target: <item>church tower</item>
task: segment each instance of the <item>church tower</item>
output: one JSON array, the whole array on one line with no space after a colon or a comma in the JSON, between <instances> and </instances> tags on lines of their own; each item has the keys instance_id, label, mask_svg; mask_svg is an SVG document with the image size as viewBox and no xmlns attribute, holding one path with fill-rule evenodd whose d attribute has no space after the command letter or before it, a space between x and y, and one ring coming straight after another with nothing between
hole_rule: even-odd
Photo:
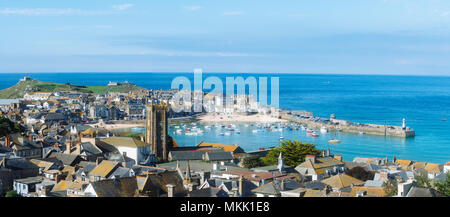
<instances>
[{"instance_id":1,"label":"church tower","mask_svg":"<svg viewBox=\"0 0 450 217\"><path fill-rule=\"evenodd\" d=\"M150 144L150 149L155 155L155 156L164 160L167 160L169 151L168 142L168 105L163 103L157 104L153 104L153 99L150 104L147 104L146 111L146 142Z\"/></svg>"}]
</instances>

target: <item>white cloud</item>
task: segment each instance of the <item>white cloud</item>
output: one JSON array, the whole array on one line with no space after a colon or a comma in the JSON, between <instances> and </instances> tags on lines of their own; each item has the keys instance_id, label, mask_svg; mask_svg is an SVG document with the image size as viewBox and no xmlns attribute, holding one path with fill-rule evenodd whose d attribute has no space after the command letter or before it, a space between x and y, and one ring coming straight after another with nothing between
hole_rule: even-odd
<instances>
[{"instance_id":1,"label":"white cloud","mask_svg":"<svg viewBox=\"0 0 450 217\"><path fill-rule=\"evenodd\" d=\"M244 14L244 12L238 11L231 11L227 12L224 12L223 15L230 16L240 15Z\"/></svg>"},{"instance_id":2,"label":"white cloud","mask_svg":"<svg viewBox=\"0 0 450 217\"><path fill-rule=\"evenodd\" d=\"M125 10L130 8L134 6L134 4L124 4L120 5L113 5L112 8L116 10Z\"/></svg>"},{"instance_id":3,"label":"white cloud","mask_svg":"<svg viewBox=\"0 0 450 217\"><path fill-rule=\"evenodd\" d=\"M51 16L72 15L96 15L107 14L110 12L104 11L93 11L76 9L68 8L25 8L21 9L3 8L4 9L0 9L0 15L13 15L34 16Z\"/></svg>"},{"instance_id":4,"label":"white cloud","mask_svg":"<svg viewBox=\"0 0 450 217\"><path fill-rule=\"evenodd\" d=\"M189 11L196 11L201 9L202 8L204 7L200 6L186 6L185 9Z\"/></svg>"}]
</instances>

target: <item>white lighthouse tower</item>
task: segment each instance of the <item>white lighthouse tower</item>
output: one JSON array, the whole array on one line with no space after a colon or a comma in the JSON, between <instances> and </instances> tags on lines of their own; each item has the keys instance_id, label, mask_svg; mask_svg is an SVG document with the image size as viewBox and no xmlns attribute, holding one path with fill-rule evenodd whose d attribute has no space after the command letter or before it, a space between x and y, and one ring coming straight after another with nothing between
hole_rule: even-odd
<instances>
[{"instance_id":1,"label":"white lighthouse tower","mask_svg":"<svg viewBox=\"0 0 450 217\"><path fill-rule=\"evenodd\" d=\"M403 118L402 128L405 129L406 127L406 120L407 119Z\"/></svg>"}]
</instances>

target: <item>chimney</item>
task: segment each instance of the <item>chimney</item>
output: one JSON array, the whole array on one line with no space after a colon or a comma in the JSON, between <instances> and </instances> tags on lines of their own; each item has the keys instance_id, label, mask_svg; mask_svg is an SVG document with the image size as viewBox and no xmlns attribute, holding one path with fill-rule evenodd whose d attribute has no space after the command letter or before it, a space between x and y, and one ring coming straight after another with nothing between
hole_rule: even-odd
<instances>
[{"instance_id":1,"label":"chimney","mask_svg":"<svg viewBox=\"0 0 450 217\"><path fill-rule=\"evenodd\" d=\"M40 194L41 192L41 196L46 197L47 195L47 190L46 186L42 186L41 190Z\"/></svg>"},{"instance_id":2,"label":"chimney","mask_svg":"<svg viewBox=\"0 0 450 217\"><path fill-rule=\"evenodd\" d=\"M315 155L306 155L305 160L306 161L311 160L314 164L315 162Z\"/></svg>"},{"instance_id":3,"label":"chimney","mask_svg":"<svg viewBox=\"0 0 450 217\"><path fill-rule=\"evenodd\" d=\"M240 176L239 181L239 194L242 198L243 196L244 182L244 180L243 176Z\"/></svg>"},{"instance_id":4,"label":"chimney","mask_svg":"<svg viewBox=\"0 0 450 217\"><path fill-rule=\"evenodd\" d=\"M168 197L174 197L174 191L175 185L169 184L167 184L166 187L167 187L167 191Z\"/></svg>"},{"instance_id":5,"label":"chimney","mask_svg":"<svg viewBox=\"0 0 450 217\"><path fill-rule=\"evenodd\" d=\"M336 154L335 156L334 154L334 158L337 160L342 161L342 155L340 154Z\"/></svg>"},{"instance_id":6,"label":"chimney","mask_svg":"<svg viewBox=\"0 0 450 217\"><path fill-rule=\"evenodd\" d=\"M10 140L8 136L6 134L5 139L5 145L8 149L10 146Z\"/></svg>"},{"instance_id":7,"label":"chimney","mask_svg":"<svg viewBox=\"0 0 450 217\"><path fill-rule=\"evenodd\" d=\"M61 178L59 174L56 174L55 176L55 180L56 184L60 182L60 178Z\"/></svg>"},{"instance_id":8,"label":"chimney","mask_svg":"<svg viewBox=\"0 0 450 217\"><path fill-rule=\"evenodd\" d=\"M69 140L71 141L66 141L66 148L65 153L70 154L71 152L72 142L72 138L70 135Z\"/></svg>"}]
</instances>

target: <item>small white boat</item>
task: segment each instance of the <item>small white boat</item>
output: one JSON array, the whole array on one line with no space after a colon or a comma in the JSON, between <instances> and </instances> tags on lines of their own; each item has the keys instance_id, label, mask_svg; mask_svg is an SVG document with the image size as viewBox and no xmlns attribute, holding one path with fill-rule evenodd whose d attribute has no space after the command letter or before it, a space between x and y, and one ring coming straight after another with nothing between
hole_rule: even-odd
<instances>
[{"instance_id":1,"label":"small white boat","mask_svg":"<svg viewBox=\"0 0 450 217\"><path fill-rule=\"evenodd\" d=\"M221 136L224 136L224 133L222 132L218 134Z\"/></svg>"},{"instance_id":2,"label":"small white boat","mask_svg":"<svg viewBox=\"0 0 450 217\"><path fill-rule=\"evenodd\" d=\"M328 129L324 126L322 126L320 130L321 133L324 134L328 132Z\"/></svg>"},{"instance_id":3,"label":"small white boat","mask_svg":"<svg viewBox=\"0 0 450 217\"><path fill-rule=\"evenodd\" d=\"M181 134L183 132L181 131L183 130L180 129L176 130L176 132L177 134Z\"/></svg>"},{"instance_id":4,"label":"small white boat","mask_svg":"<svg viewBox=\"0 0 450 217\"><path fill-rule=\"evenodd\" d=\"M365 132L361 131L358 133L361 135L365 134Z\"/></svg>"},{"instance_id":5,"label":"small white boat","mask_svg":"<svg viewBox=\"0 0 450 217\"><path fill-rule=\"evenodd\" d=\"M231 132L225 132L226 137L227 136L230 136L231 134Z\"/></svg>"},{"instance_id":6,"label":"small white boat","mask_svg":"<svg viewBox=\"0 0 450 217\"><path fill-rule=\"evenodd\" d=\"M280 136L279 139L282 140L285 138L282 136Z\"/></svg>"},{"instance_id":7,"label":"small white boat","mask_svg":"<svg viewBox=\"0 0 450 217\"><path fill-rule=\"evenodd\" d=\"M258 130L252 130L253 133L258 133Z\"/></svg>"},{"instance_id":8,"label":"small white boat","mask_svg":"<svg viewBox=\"0 0 450 217\"><path fill-rule=\"evenodd\" d=\"M240 134L241 133L240 130L236 130L235 132L236 134Z\"/></svg>"}]
</instances>

